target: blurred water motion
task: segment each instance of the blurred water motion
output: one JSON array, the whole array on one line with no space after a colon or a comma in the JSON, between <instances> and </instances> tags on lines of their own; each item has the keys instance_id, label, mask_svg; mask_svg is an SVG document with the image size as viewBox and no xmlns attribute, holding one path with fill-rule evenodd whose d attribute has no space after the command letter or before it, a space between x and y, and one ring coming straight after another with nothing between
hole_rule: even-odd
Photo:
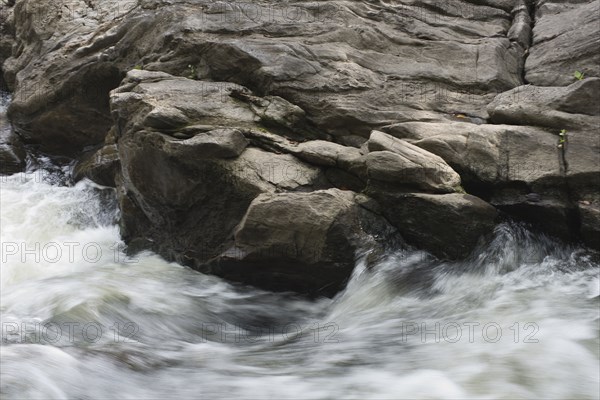
<instances>
[{"instance_id":1,"label":"blurred water motion","mask_svg":"<svg viewBox=\"0 0 600 400\"><path fill-rule=\"evenodd\" d=\"M498 227L495 240L464 263L441 263L423 252L403 251L388 255L374 268L368 270L360 260L346 290L333 299L311 301L288 294L275 294L229 284L218 278L198 273L149 253L127 258L115 222L118 212L111 192L84 181L72 187L54 185L40 171L2 177L1 192L2 289L1 298L2 325L1 392L5 399L210 398L242 398L315 399L352 398L369 399L430 398L434 399L599 398L599 263L593 254L536 236L513 224Z\"/></svg>"}]
</instances>

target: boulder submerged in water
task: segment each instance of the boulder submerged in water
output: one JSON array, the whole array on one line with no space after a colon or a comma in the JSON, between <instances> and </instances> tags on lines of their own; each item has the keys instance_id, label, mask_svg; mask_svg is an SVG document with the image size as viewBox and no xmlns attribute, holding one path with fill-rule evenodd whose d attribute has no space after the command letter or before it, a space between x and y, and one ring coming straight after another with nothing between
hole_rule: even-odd
<instances>
[{"instance_id":1,"label":"boulder submerged in water","mask_svg":"<svg viewBox=\"0 0 600 400\"><path fill-rule=\"evenodd\" d=\"M352 273L358 254L391 245L398 238L396 232L383 217L364 207L361 203L368 199L351 191L330 189L303 193L264 193L254 199L236 229L232 246L219 256L198 268L234 280L273 290L292 290L313 295L324 295L331 296L341 290Z\"/></svg>"},{"instance_id":2,"label":"boulder submerged in water","mask_svg":"<svg viewBox=\"0 0 600 400\"><path fill-rule=\"evenodd\" d=\"M383 208L385 217L397 228L402 236L410 243L419 248L426 249L439 258L455 260L467 257L472 251L485 237L493 231L498 215L497 210L488 203L474 196L460 193L444 194L404 193L390 193L376 191L371 195L379 200Z\"/></svg>"}]
</instances>

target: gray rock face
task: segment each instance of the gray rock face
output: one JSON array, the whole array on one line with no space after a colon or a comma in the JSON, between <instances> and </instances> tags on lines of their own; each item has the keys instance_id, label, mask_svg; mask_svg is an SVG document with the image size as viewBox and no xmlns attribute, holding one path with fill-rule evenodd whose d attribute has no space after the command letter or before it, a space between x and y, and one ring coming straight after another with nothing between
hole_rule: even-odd
<instances>
[{"instance_id":1,"label":"gray rock face","mask_svg":"<svg viewBox=\"0 0 600 400\"><path fill-rule=\"evenodd\" d=\"M525 79L531 84L541 86L565 86L575 81L574 74L577 70L588 76L600 77L600 31L598 27L600 23L599 5L597 1L535 0L535 24L533 30L533 41L529 56L525 64Z\"/></svg>"},{"instance_id":2,"label":"gray rock face","mask_svg":"<svg viewBox=\"0 0 600 400\"><path fill-rule=\"evenodd\" d=\"M533 191L541 193L544 201L532 205L530 200L523 199L521 191L510 195L505 194L496 202L514 207L517 215L531 217L551 232L566 238L581 238L587 243L595 242L592 238L600 229L598 227L592 235L589 227L593 224L593 209L598 210L595 200L600 196L600 110L599 95L600 89L600 78L588 78L565 87L537 87L529 86L514 89L497 97L488 107L492 121L496 122L517 124L528 123L542 127L558 137L554 145L547 135L525 143L520 141L512 143L510 156L514 164L539 179L538 188L530 187ZM589 206L581 208L579 201L590 202ZM513 101L515 94L520 98L516 105ZM545 171L545 176L537 177L541 171ZM556 166L551 168L550 161ZM561 131L564 139L560 139Z\"/></svg>"},{"instance_id":3,"label":"gray rock face","mask_svg":"<svg viewBox=\"0 0 600 400\"><path fill-rule=\"evenodd\" d=\"M39 144L47 151L58 154L74 155L85 146L101 144L112 124L109 112L108 91L117 86L123 77L123 71L119 64L100 54L109 50L114 41L129 35L129 40L143 35L139 20L130 24L127 31L119 30L119 22L137 3L116 0L87 2L83 1L64 2L27 0L17 2L13 7L15 40L11 55L3 64L4 78L9 88L15 92L9 111L9 115L18 133L28 142Z\"/></svg>"},{"instance_id":4,"label":"gray rock face","mask_svg":"<svg viewBox=\"0 0 600 400\"><path fill-rule=\"evenodd\" d=\"M355 148L341 145L336 143L318 140L314 140L298 144L295 155L306 161L317 165L349 169L354 163L358 163L362 156L361 152Z\"/></svg>"},{"instance_id":5,"label":"gray rock face","mask_svg":"<svg viewBox=\"0 0 600 400\"><path fill-rule=\"evenodd\" d=\"M492 121L498 124L477 125L461 122L448 124L415 122L390 125L382 129L397 137L402 138L441 157L461 175L465 188L511 214L541 226L547 231L567 239L579 238L588 244L595 241L591 239L598 231L591 228L597 199L600 193L600 110L598 100L600 78L588 78L565 87L545 87L523 86L499 95L488 107ZM565 129L565 143L561 144L560 132Z\"/></svg>"},{"instance_id":6,"label":"gray rock face","mask_svg":"<svg viewBox=\"0 0 600 400\"><path fill-rule=\"evenodd\" d=\"M597 95L600 90L600 78L588 78L565 87L538 87L530 85L516 88L499 95L488 105L491 123L505 123L519 125L532 125L543 126L555 129L570 128L592 128L596 127L597 118L600 114L600 101Z\"/></svg>"},{"instance_id":7,"label":"gray rock face","mask_svg":"<svg viewBox=\"0 0 600 400\"><path fill-rule=\"evenodd\" d=\"M0 5L3 9L0 13L0 90L5 91L8 89L4 79L2 71L2 66L5 60L11 56L12 48L14 41L14 14L13 10L14 2L13 0L1 0Z\"/></svg>"},{"instance_id":8,"label":"gray rock face","mask_svg":"<svg viewBox=\"0 0 600 400\"><path fill-rule=\"evenodd\" d=\"M396 227L407 241L447 258L464 257L493 226L497 209L543 227L547 231L597 247L600 178L598 137L600 77L597 1L486 0L459 3L346 1L240 3L184 0L72 1L66 11L58 1L21 0L4 13L0 51L4 80L15 96L8 113L19 136L50 153L76 155L84 148L101 149L78 164L76 176L116 185L122 213L121 230L131 249L152 248L165 257L242 282L276 289L331 294L340 288L350 272L359 243L371 243L372 231L391 233ZM583 72L585 79L574 78L575 70Z\"/></svg>"},{"instance_id":9,"label":"gray rock face","mask_svg":"<svg viewBox=\"0 0 600 400\"><path fill-rule=\"evenodd\" d=\"M136 67L204 80L235 82L263 95L281 96L306 112L310 121L329 133L339 136L368 137L371 129L400 120L443 119L446 113L458 111L485 118L485 107L495 94L522 84L519 58L524 50L510 41L512 2L487 1L478 5L470 4L433 8L419 0L409 5L342 1L319 3L303 1L292 4L266 3L249 4L184 1L172 3L152 0L120 1L73 1L67 13L56 1L23 0L14 7L16 49L3 66L7 83L17 92L10 112L17 131L32 142L37 142L56 152L65 152L101 142L111 123L108 113L108 91L117 87L125 72ZM279 118L280 105L276 102L266 108L263 118Z\"/></svg>"}]
</instances>

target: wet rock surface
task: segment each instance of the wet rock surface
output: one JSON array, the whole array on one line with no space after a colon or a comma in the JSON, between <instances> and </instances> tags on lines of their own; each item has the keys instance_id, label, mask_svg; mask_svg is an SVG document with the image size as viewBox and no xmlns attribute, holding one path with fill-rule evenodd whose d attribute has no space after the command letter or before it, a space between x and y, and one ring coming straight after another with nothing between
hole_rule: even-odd
<instances>
[{"instance_id":1,"label":"wet rock surface","mask_svg":"<svg viewBox=\"0 0 600 400\"><path fill-rule=\"evenodd\" d=\"M493 228L499 212L533 223L549 233L598 248L600 183L598 33L597 1L484 0L475 3L340 1L282 3L267 1L252 3L137 0L133 1L72 1L67 11L56 2L24 0L5 6L1 47L3 80L14 95L8 114L18 136L50 153L73 156L89 151L78 163L74 174L118 189L122 234L132 250L149 248L170 259L241 282L276 289L331 295L344 284L364 243L376 248L398 236L443 258L464 258Z\"/></svg>"}]
</instances>

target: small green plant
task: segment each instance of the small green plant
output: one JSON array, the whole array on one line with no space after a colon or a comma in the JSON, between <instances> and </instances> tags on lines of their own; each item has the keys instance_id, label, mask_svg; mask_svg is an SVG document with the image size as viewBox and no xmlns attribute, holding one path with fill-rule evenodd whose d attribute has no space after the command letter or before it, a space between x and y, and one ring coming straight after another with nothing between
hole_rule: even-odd
<instances>
[{"instance_id":1,"label":"small green plant","mask_svg":"<svg viewBox=\"0 0 600 400\"><path fill-rule=\"evenodd\" d=\"M187 77L190 79L197 79L197 74L196 67L190 64L188 66L188 72Z\"/></svg>"},{"instance_id":2,"label":"small green plant","mask_svg":"<svg viewBox=\"0 0 600 400\"><path fill-rule=\"evenodd\" d=\"M584 78L584 73L583 73L579 71L575 71L574 76L577 80L583 80Z\"/></svg>"},{"instance_id":3,"label":"small green plant","mask_svg":"<svg viewBox=\"0 0 600 400\"><path fill-rule=\"evenodd\" d=\"M143 70L143 66L138 64L134 66L133 69L138 70Z\"/></svg>"},{"instance_id":4,"label":"small green plant","mask_svg":"<svg viewBox=\"0 0 600 400\"><path fill-rule=\"evenodd\" d=\"M559 148L563 148L565 143L567 142L567 131L564 129L562 129L559 134L559 141L558 146Z\"/></svg>"},{"instance_id":5,"label":"small green plant","mask_svg":"<svg viewBox=\"0 0 600 400\"><path fill-rule=\"evenodd\" d=\"M459 185L455 187L454 188L457 193L464 194L468 194L464 188L460 185Z\"/></svg>"}]
</instances>

